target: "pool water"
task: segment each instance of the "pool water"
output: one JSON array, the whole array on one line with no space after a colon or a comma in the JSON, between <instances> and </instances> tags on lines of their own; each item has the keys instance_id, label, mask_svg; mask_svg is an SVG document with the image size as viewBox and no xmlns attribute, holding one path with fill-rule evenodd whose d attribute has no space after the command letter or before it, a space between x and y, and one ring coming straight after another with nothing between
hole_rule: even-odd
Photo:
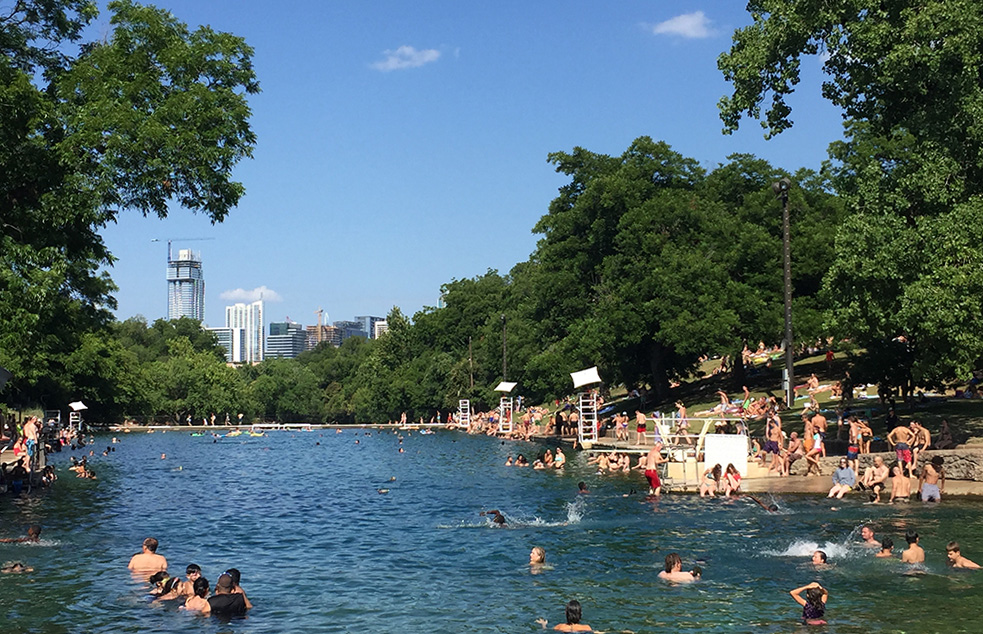
<instances>
[{"instance_id":1,"label":"pool water","mask_svg":"<svg viewBox=\"0 0 983 634\"><path fill-rule=\"evenodd\" d=\"M582 454L572 454L565 473L503 466L507 454L537 454L541 447L449 432L426 435L403 431L402 454L393 432L345 429L344 433L279 431L262 438L191 437L188 433L125 434L109 457L99 456L111 437L99 436L90 463L99 480L78 480L67 469L69 452L52 456L60 477L51 490L29 496L0 498L0 537L21 536L31 522L45 527L40 545L0 544L0 561L24 561L35 573L0 575L0 632L535 632L539 617L562 622L564 604L575 597L584 605L584 621L601 631L664 632L783 632L816 630L797 624L801 611L787 591L816 579L831 590L824 632L982 632L978 604L983 595L983 571L952 571L945 566L945 544L958 539L966 556L983 563L979 500L947 499L942 505L863 505L860 495L833 503L810 495L774 498L782 511L771 515L749 500L702 499L691 495L668 495L658 502L645 499L641 474L597 476ZM125 566L147 535L158 538L173 575L198 562L211 584L229 566L242 570L242 583L255 607L246 618L227 621L184 613L175 602L153 602ZM880 560L855 542L862 523L872 522L878 536L891 535L899 550L907 527L919 531L927 556L927 575L907 576L901 562ZM704 581L683 586L665 584L656 577L670 551L680 553L686 570L698 563L704 570ZM534 572L526 562L533 545L546 549L548 566ZM828 552L831 566L818 571L808 563L817 546ZM509 525L498 529L481 510L504 511ZM577 481L587 481L591 494L577 494Z\"/></svg>"}]
</instances>

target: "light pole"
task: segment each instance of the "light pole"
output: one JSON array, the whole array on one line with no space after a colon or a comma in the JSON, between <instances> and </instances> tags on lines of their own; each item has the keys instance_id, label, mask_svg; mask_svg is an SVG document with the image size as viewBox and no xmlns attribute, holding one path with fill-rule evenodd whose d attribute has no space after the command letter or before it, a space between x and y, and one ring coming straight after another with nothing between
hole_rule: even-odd
<instances>
[{"instance_id":1,"label":"light pole","mask_svg":"<svg viewBox=\"0 0 983 634\"><path fill-rule=\"evenodd\" d=\"M502 329L503 335L502 334L503 352L502 362L503 370L503 382L507 381L506 364L507 341L506 334L506 315L503 313L501 316L502 325Z\"/></svg>"},{"instance_id":2,"label":"light pole","mask_svg":"<svg viewBox=\"0 0 983 634\"><path fill-rule=\"evenodd\" d=\"M790 223L788 197L791 182L787 177L772 183L772 188L777 198L782 202L783 212L783 248L784 270L784 307L785 329L786 393L786 404L790 409L794 404L794 369L793 340L791 310L792 294L791 275L790 238Z\"/></svg>"}]
</instances>

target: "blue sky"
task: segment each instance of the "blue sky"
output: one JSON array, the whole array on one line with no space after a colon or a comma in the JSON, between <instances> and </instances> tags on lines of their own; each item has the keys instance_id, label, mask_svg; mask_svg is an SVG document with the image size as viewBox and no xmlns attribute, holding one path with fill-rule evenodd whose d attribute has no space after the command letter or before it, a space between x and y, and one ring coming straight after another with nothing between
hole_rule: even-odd
<instances>
[{"instance_id":1,"label":"blue sky","mask_svg":"<svg viewBox=\"0 0 983 634\"><path fill-rule=\"evenodd\" d=\"M267 321L315 322L314 311L322 306L332 321L365 314L385 315L394 304L410 315L438 300L440 284L497 269L504 272L530 255L538 237L530 232L564 181L546 161L548 153L580 147L617 156L639 135L662 140L711 169L735 151L753 153L789 170L821 165L828 143L841 137L841 115L820 97L820 60L806 60L799 90L792 98L794 128L767 142L757 121L746 121L738 134L723 136L715 104L729 90L716 67L717 55L728 49L734 29L751 22L739 3L731 2L422 2L260 2L256 0L165 0L157 3L193 27L203 23L244 37L255 50L255 64L262 91L250 100L258 141L254 156L235 170L248 194L220 226L178 208L164 221L130 212L103 232L110 249L119 259L110 272L118 285L119 319L141 314L151 321L166 314L166 239L211 237L211 241L174 242L174 248L191 248L202 253L206 280L206 323L223 326L224 306L265 288ZM109 16L105 12L93 28L106 32Z\"/></svg>"}]
</instances>

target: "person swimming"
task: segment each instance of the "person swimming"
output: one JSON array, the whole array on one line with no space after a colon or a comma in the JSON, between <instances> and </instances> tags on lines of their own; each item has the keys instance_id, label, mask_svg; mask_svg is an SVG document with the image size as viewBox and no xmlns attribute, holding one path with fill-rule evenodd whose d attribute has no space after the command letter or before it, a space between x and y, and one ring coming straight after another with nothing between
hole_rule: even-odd
<instances>
[{"instance_id":1,"label":"person swimming","mask_svg":"<svg viewBox=\"0 0 983 634\"><path fill-rule=\"evenodd\" d=\"M484 511L479 514L482 516L492 516L492 521L495 525L502 526L506 524L506 519L502 513L498 510L491 510L487 511Z\"/></svg>"}]
</instances>

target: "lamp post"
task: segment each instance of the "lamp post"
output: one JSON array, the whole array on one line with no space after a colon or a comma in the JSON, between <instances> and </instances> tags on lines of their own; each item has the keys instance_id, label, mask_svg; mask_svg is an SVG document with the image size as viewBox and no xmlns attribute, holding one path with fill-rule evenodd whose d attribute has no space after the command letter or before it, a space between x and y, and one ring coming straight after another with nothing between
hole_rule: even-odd
<instances>
[{"instance_id":1,"label":"lamp post","mask_svg":"<svg viewBox=\"0 0 983 634\"><path fill-rule=\"evenodd\" d=\"M787 177L772 183L772 188L777 198L782 202L783 212L783 248L784 270L784 307L785 329L786 391L786 404L790 409L794 404L794 369L793 340L791 310L792 295L791 274L790 239L790 223L788 197L791 182Z\"/></svg>"},{"instance_id":2,"label":"lamp post","mask_svg":"<svg viewBox=\"0 0 983 634\"><path fill-rule=\"evenodd\" d=\"M506 333L506 316L504 313L501 315L502 327L502 331L503 355L502 359L503 373L502 380L507 382L506 363L507 342Z\"/></svg>"}]
</instances>

